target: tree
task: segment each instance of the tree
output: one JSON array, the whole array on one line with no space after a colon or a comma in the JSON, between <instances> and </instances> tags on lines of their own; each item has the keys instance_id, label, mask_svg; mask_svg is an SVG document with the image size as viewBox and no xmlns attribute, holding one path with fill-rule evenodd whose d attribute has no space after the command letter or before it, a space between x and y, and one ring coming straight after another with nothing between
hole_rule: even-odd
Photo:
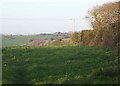
<instances>
[{"instance_id":1,"label":"tree","mask_svg":"<svg viewBox=\"0 0 120 86\"><path fill-rule=\"evenodd\" d=\"M120 1L116 2L107 3L99 6L94 7L93 9L88 12L88 14L89 14L87 18L89 18L90 21L92 26L94 29L95 35L94 39L95 45L100 45L100 44L106 47L115 47L120 44L119 37L118 37L120 33L120 22L119 18L120 12L119 7Z\"/></svg>"}]
</instances>

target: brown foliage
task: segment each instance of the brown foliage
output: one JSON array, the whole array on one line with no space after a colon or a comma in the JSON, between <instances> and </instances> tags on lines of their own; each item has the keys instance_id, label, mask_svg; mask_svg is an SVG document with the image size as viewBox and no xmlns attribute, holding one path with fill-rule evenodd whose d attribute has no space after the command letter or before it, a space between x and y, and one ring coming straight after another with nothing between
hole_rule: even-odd
<instances>
[{"instance_id":1,"label":"brown foliage","mask_svg":"<svg viewBox=\"0 0 120 86\"><path fill-rule=\"evenodd\" d=\"M94 45L93 41L94 35L94 31L92 30L83 30L81 33L81 39L82 45Z\"/></svg>"},{"instance_id":2,"label":"brown foliage","mask_svg":"<svg viewBox=\"0 0 120 86\"><path fill-rule=\"evenodd\" d=\"M91 24L94 29L93 31L85 30L87 31L82 31L81 35L82 41L82 43L85 45L89 45L92 41L93 43L93 44L97 46L112 47L117 48L120 43L119 37L120 31L120 22L119 18L120 12L119 7L120 1L116 2L104 4L100 6L98 6L89 11L89 17L86 17L90 19L91 23ZM89 35L92 33L92 36Z\"/></svg>"}]
</instances>

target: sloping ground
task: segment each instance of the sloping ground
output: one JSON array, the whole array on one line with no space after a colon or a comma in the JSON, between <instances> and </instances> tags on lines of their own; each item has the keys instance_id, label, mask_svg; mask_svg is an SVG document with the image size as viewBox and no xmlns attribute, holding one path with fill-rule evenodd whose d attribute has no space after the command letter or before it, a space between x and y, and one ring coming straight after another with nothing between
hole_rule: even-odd
<instances>
[{"instance_id":1,"label":"sloping ground","mask_svg":"<svg viewBox=\"0 0 120 86\"><path fill-rule=\"evenodd\" d=\"M118 82L118 59L117 54L116 52L109 49L96 48L94 47L80 46L74 45L76 46L67 46L41 47L17 47L7 48L3 48L3 84L117 84Z\"/></svg>"},{"instance_id":2,"label":"sloping ground","mask_svg":"<svg viewBox=\"0 0 120 86\"><path fill-rule=\"evenodd\" d=\"M49 39L36 39L32 40L20 46L42 46L55 45L71 45L72 44L70 40L71 39L61 39L61 41L57 40L58 39L53 40Z\"/></svg>"},{"instance_id":3,"label":"sloping ground","mask_svg":"<svg viewBox=\"0 0 120 86\"><path fill-rule=\"evenodd\" d=\"M15 36L11 37L7 36L9 37L2 37L2 47L6 47L19 46L24 44L30 41L30 40L37 39L50 39L54 36L52 35L50 35L46 36L48 35L41 36L37 36L32 35L28 36L17 36L13 37Z\"/></svg>"},{"instance_id":4,"label":"sloping ground","mask_svg":"<svg viewBox=\"0 0 120 86\"><path fill-rule=\"evenodd\" d=\"M54 41L47 39L35 39L37 40L33 40L24 44L24 45L31 46L44 46L51 45Z\"/></svg>"}]
</instances>

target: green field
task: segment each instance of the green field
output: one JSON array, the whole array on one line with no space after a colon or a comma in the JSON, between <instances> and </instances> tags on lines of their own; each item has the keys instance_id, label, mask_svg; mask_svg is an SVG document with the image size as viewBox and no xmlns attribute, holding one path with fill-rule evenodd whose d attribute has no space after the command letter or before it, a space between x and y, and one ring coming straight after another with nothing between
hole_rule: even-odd
<instances>
[{"instance_id":1,"label":"green field","mask_svg":"<svg viewBox=\"0 0 120 86\"><path fill-rule=\"evenodd\" d=\"M32 35L28 36L17 36L9 37L11 36L7 37L3 37L2 40L2 47L9 47L18 45L22 45L27 42L28 42L33 39L49 39L53 37L53 35L37 36Z\"/></svg>"},{"instance_id":2,"label":"green field","mask_svg":"<svg viewBox=\"0 0 120 86\"><path fill-rule=\"evenodd\" d=\"M114 51L110 49L106 49L93 47L83 46L75 45L71 45L73 46L54 46L34 47L15 47L3 48L3 58L2 56L3 62L3 84L114 84L118 83L118 62L117 53Z\"/></svg>"}]
</instances>

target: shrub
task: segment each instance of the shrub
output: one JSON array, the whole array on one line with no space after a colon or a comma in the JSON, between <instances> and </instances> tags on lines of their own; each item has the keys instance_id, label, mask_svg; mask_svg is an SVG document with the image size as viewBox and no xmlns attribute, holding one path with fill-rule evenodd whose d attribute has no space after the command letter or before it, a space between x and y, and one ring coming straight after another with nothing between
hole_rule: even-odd
<instances>
[{"instance_id":1,"label":"shrub","mask_svg":"<svg viewBox=\"0 0 120 86\"><path fill-rule=\"evenodd\" d=\"M74 32L71 38L71 41L74 43L80 43L80 32Z\"/></svg>"}]
</instances>

